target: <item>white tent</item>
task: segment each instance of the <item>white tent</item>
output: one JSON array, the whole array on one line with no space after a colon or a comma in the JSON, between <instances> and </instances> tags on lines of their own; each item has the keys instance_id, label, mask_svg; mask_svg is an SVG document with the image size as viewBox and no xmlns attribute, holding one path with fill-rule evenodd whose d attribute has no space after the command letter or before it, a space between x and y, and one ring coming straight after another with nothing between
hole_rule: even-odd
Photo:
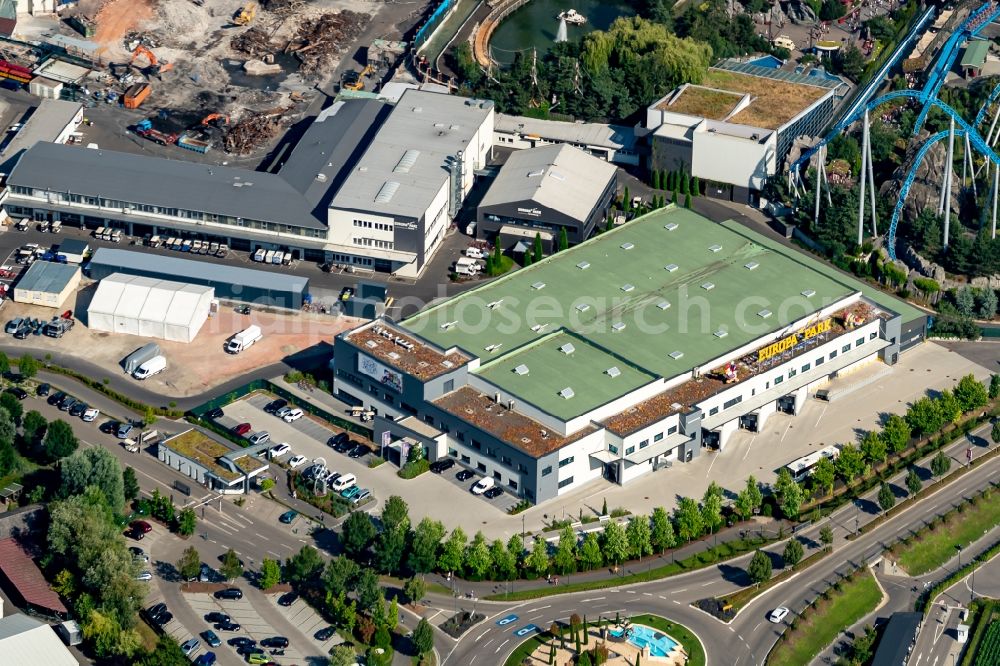
<instances>
[{"instance_id":1,"label":"white tent","mask_svg":"<svg viewBox=\"0 0 1000 666\"><path fill-rule=\"evenodd\" d=\"M207 318L214 295L214 289L210 287L115 273L101 280L88 309L88 324L91 329L191 343Z\"/></svg>"}]
</instances>

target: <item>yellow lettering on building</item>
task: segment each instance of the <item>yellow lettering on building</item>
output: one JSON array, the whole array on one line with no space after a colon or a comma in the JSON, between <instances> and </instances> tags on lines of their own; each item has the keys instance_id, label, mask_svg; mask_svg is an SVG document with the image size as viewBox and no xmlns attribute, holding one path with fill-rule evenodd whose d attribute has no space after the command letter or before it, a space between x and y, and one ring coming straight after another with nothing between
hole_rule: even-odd
<instances>
[{"instance_id":1,"label":"yellow lettering on building","mask_svg":"<svg viewBox=\"0 0 1000 666\"><path fill-rule=\"evenodd\" d=\"M794 347L800 342L832 330L832 320L828 319L801 330L763 348L758 351L758 362L762 362Z\"/></svg>"}]
</instances>

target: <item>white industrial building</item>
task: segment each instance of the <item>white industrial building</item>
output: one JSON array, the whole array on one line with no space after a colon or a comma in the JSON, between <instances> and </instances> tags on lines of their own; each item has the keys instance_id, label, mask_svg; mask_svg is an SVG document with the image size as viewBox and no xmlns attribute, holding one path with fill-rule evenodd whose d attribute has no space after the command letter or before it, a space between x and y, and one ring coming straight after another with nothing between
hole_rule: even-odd
<instances>
[{"instance_id":1,"label":"white industrial building","mask_svg":"<svg viewBox=\"0 0 1000 666\"><path fill-rule=\"evenodd\" d=\"M77 660L60 639L51 626L27 615L13 614L0 620L0 662L12 665L44 664L48 666L77 666Z\"/></svg>"},{"instance_id":2,"label":"white industrial building","mask_svg":"<svg viewBox=\"0 0 1000 666\"><path fill-rule=\"evenodd\" d=\"M357 265L406 277L416 277L434 254L473 183L475 171L485 166L493 148L494 102L408 89L402 96L329 205L329 245L335 262Z\"/></svg>"},{"instance_id":3,"label":"white industrial building","mask_svg":"<svg viewBox=\"0 0 1000 666\"><path fill-rule=\"evenodd\" d=\"M192 342L208 317L214 295L214 289L204 286L131 275L113 274L100 282L87 311L88 325L93 330L121 333L181 342Z\"/></svg>"},{"instance_id":4,"label":"white industrial building","mask_svg":"<svg viewBox=\"0 0 1000 666\"><path fill-rule=\"evenodd\" d=\"M45 261L35 261L15 284L13 297L15 302L37 305L55 308L60 308L69 296L79 285L81 278L81 271L79 266Z\"/></svg>"},{"instance_id":5,"label":"white industrial building","mask_svg":"<svg viewBox=\"0 0 1000 666\"><path fill-rule=\"evenodd\" d=\"M55 99L44 99L32 110L21 127L0 153L0 172L8 174L22 154L40 142L65 143L78 128L83 119L83 107L81 103Z\"/></svg>"},{"instance_id":6,"label":"white industrial building","mask_svg":"<svg viewBox=\"0 0 1000 666\"><path fill-rule=\"evenodd\" d=\"M641 153L636 149L637 139L634 128L608 124L546 120L498 113L495 120L494 141L497 148L527 149L554 144L570 145L609 162L639 166Z\"/></svg>"}]
</instances>

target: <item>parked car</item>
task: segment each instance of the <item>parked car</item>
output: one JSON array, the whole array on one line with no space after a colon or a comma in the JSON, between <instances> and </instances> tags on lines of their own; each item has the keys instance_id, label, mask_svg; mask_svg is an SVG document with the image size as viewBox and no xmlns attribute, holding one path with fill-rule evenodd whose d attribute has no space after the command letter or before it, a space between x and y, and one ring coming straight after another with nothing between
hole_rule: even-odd
<instances>
[{"instance_id":1,"label":"parked car","mask_svg":"<svg viewBox=\"0 0 1000 666\"><path fill-rule=\"evenodd\" d=\"M241 625L235 622L230 619L226 619L226 620L217 624L216 628L222 631L233 632L237 632L241 630Z\"/></svg>"},{"instance_id":2,"label":"parked car","mask_svg":"<svg viewBox=\"0 0 1000 666\"><path fill-rule=\"evenodd\" d=\"M47 404L54 406L58 404L68 395L61 391L57 391L57 392L51 395L47 399Z\"/></svg>"},{"instance_id":3,"label":"parked car","mask_svg":"<svg viewBox=\"0 0 1000 666\"><path fill-rule=\"evenodd\" d=\"M155 622L157 618L161 616L168 611L166 604L161 602L150 607L145 611L147 618Z\"/></svg>"},{"instance_id":4,"label":"parked car","mask_svg":"<svg viewBox=\"0 0 1000 666\"><path fill-rule=\"evenodd\" d=\"M209 651L198 656L193 662L194 666L214 666L217 660L216 656L214 652Z\"/></svg>"},{"instance_id":5,"label":"parked car","mask_svg":"<svg viewBox=\"0 0 1000 666\"><path fill-rule=\"evenodd\" d=\"M279 606L287 607L291 606L298 598L297 594L293 592L289 592L279 597L278 602Z\"/></svg>"},{"instance_id":6,"label":"parked car","mask_svg":"<svg viewBox=\"0 0 1000 666\"><path fill-rule=\"evenodd\" d=\"M28 393L19 387L11 387L7 389L6 388L6 392L11 394L19 400L23 400L28 397Z\"/></svg>"},{"instance_id":7,"label":"parked car","mask_svg":"<svg viewBox=\"0 0 1000 666\"><path fill-rule=\"evenodd\" d=\"M36 395L40 397L44 397L49 395L51 387L48 383L42 383L37 386L36 391Z\"/></svg>"},{"instance_id":8,"label":"parked car","mask_svg":"<svg viewBox=\"0 0 1000 666\"><path fill-rule=\"evenodd\" d=\"M268 648L276 648L281 649L289 647L289 642L288 638L281 636L276 636L263 639L260 642L260 646Z\"/></svg>"},{"instance_id":9,"label":"parked car","mask_svg":"<svg viewBox=\"0 0 1000 666\"><path fill-rule=\"evenodd\" d=\"M144 570L136 576L136 580L141 581L152 581L152 576L151 572L147 570Z\"/></svg>"},{"instance_id":10,"label":"parked car","mask_svg":"<svg viewBox=\"0 0 1000 666\"><path fill-rule=\"evenodd\" d=\"M80 401L76 401L72 406L69 411L69 415L75 417L80 417L89 409L89 405Z\"/></svg>"},{"instance_id":11,"label":"parked car","mask_svg":"<svg viewBox=\"0 0 1000 666\"><path fill-rule=\"evenodd\" d=\"M116 435L118 439L123 440L128 438L134 427L128 423L119 423L117 430Z\"/></svg>"},{"instance_id":12,"label":"parked car","mask_svg":"<svg viewBox=\"0 0 1000 666\"><path fill-rule=\"evenodd\" d=\"M191 655L193 652L197 650L200 645L200 640L192 638L188 640L181 644L181 649L184 655L187 656Z\"/></svg>"},{"instance_id":13,"label":"parked car","mask_svg":"<svg viewBox=\"0 0 1000 666\"><path fill-rule=\"evenodd\" d=\"M319 630L314 634L314 638L319 641L324 641L328 640L333 637L336 632L335 627L329 626Z\"/></svg>"},{"instance_id":14,"label":"parked car","mask_svg":"<svg viewBox=\"0 0 1000 666\"><path fill-rule=\"evenodd\" d=\"M149 563L149 558L142 548L134 546L128 548L136 561L140 561L145 563Z\"/></svg>"},{"instance_id":15,"label":"parked car","mask_svg":"<svg viewBox=\"0 0 1000 666\"><path fill-rule=\"evenodd\" d=\"M74 405L78 402L77 399L67 395L59 404L58 407L60 411L70 411Z\"/></svg>"},{"instance_id":16,"label":"parked car","mask_svg":"<svg viewBox=\"0 0 1000 666\"><path fill-rule=\"evenodd\" d=\"M24 321L24 319L20 317L16 318L8 321L5 327L5 333L11 334L18 330Z\"/></svg>"},{"instance_id":17,"label":"parked car","mask_svg":"<svg viewBox=\"0 0 1000 666\"><path fill-rule=\"evenodd\" d=\"M456 474L456 479L459 481L465 481L472 478L474 475L474 473L467 469L463 469Z\"/></svg>"},{"instance_id":18,"label":"parked car","mask_svg":"<svg viewBox=\"0 0 1000 666\"><path fill-rule=\"evenodd\" d=\"M446 458L441 460L436 461L430 465L429 470L435 473L440 474L455 466L456 462L453 458Z\"/></svg>"},{"instance_id":19,"label":"parked car","mask_svg":"<svg viewBox=\"0 0 1000 666\"><path fill-rule=\"evenodd\" d=\"M147 521L137 520L131 523L130 526L133 530L143 532L141 533L145 534L149 533L152 529L151 525Z\"/></svg>"},{"instance_id":20,"label":"parked car","mask_svg":"<svg viewBox=\"0 0 1000 666\"><path fill-rule=\"evenodd\" d=\"M257 645L256 641L247 637L243 636L240 636L229 639L227 642L228 645L237 648L246 647L254 647Z\"/></svg>"},{"instance_id":21,"label":"parked car","mask_svg":"<svg viewBox=\"0 0 1000 666\"><path fill-rule=\"evenodd\" d=\"M270 660L263 651L257 651L255 652L251 652L247 654L247 662L250 664L262 665L267 664Z\"/></svg>"},{"instance_id":22,"label":"parked car","mask_svg":"<svg viewBox=\"0 0 1000 666\"><path fill-rule=\"evenodd\" d=\"M213 630L207 630L201 633L201 637L205 640L206 644L213 648L221 646L221 641Z\"/></svg>"},{"instance_id":23,"label":"parked car","mask_svg":"<svg viewBox=\"0 0 1000 666\"><path fill-rule=\"evenodd\" d=\"M284 417L286 414L292 410L292 407L286 405L274 411L274 415L280 418Z\"/></svg>"},{"instance_id":24,"label":"parked car","mask_svg":"<svg viewBox=\"0 0 1000 666\"><path fill-rule=\"evenodd\" d=\"M343 453L347 452L353 445L350 440L348 433L344 432L341 432L328 439L327 444L329 446L338 452Z\"/></svg>"},{"instance_id":25,"label":"parked car","mask_svg":"<svg viewBox=\"0 0 1000 666\"><path fill-rule=\"evenodd\" d=\"M269 440L270 436L268 431L260 431L254 433L247 438L251 445L257 445L265 443Z\"/></svg>"},{"instance_id":26,"label":"parked car","mask_svg":"<svg viewBox=\"0 0 1000 666\"><path fill-rule=\"evenodd\" d=\"M92 422L96 420L100 413L98 409L94 408L89 408L84 411L81 417L83 421L88 422Z\"/></svg>"},{"instance_id":27,"label":"parked car","mask_svg":"<svg viewBox=\"0 0 1000 666\"><path fill-rule=\"evenodd\" d=\"M228 588L217 591L214 595L216 599L222 599L237 600L242 599L243 595L242 591L238 588Z\"/></svg>"},{"instance_id":28,"label":"parked car","mask_svg":"<svg viewBox=\"0 0 1000 666\"><path fill-rule=\"evenodd\" d=\"M472 486L471 491L473 494L480 495L494 486L496 481L491 477L483 477Z\"/></svg>"},{"instance_id":29,"label":"parked car","mask_svg":"<svg viewBox=\"0 0 1000 666\"><path fill-rule=\"evenodd\" d=\"M291 423L301 418L304 414L303 410L299 408L296 408L291 410L282 417L283 420L288 423Z\"/></svg>"},{"instance_id":30,"label":"parked car","mask_svg":"<svg viewBox=\"0 0 1000 666\"><path fill-rule=\"evenodd\" d=\"M355 459L363 457L366 454L370 453L370 449L363 444L357 443L354 447L348 454L349 458Z\"/></svg>"},{"instance_id":31,"label":"parked car","mask_svg":"<svg viewBox=\"0 0 1000 666\"><path fill-rule=\"evenodd\" d=\"M213 573L211 568L202 562L198 578L199 582L210 582Z\"/></svg>"},{"instance_id":32,"label":"parked car","mask_svg":"<svg viewBox=\"0 0 1000 666\"><path fill-rule=\"evenodd\" d=\"M282 456L290 452L290 446L286 443L278 443L270 448L269 452L272 459Z\"/></svg>"},{"instance_id":33,"label":"parked car","mask_svg":"<svg viewBox=\"0 0 1000 666\"><path fill-rule=\"evenodd\" d=\"M361 489L351 500L352 504L356 505L370 496L371 492L367 489Z\"/></svg>"},{"instance_id":34,"label":"parked car","mask_svg":"<svg viewBox=\"0 0 1000 666\"><path fill-rule=\"evenodd\" d=\"M224 417L224 412L220 407L215 409L211 410L205 414L205 417L211 419L215 420Z\"/></svg>"},{"instance_id":35,"label":"parked car","mask_svg":"<svg viewBox=\"0 0 1000 666\"><path fill-rule=\"evenodd\" d=\"M501 496L503 493L503 489L497 486L493 486L485 491L483 494L485 498L492 499Z\"/></svg>"},{"instance_id":36,"label":"parked car","mask_svg":"<svg viewBox=\"0 0 1000 666\"><path fill-rule=\"evenodd\" d=\"M231 621L231 619L229 615L225 613L217 611L212 612L208 613L204 616L205 621L214 624Z\"/></svg>"},{"instance_id":37,"label":"parked car","mask_svg":"<svg viewBox=\"0 0 1000 666\"><path fill-rule=\"evenodd\" d=\"M278 410L284 407L288 404L287 400L282 399L278 398L270 402L264 407L264 411L268 413L274 413Z\"/></svg>"},{"instance_id":38,"label":"parked car","mask_svg":"<svg viewBox=\"0 0 1000 666\"><path fill-rule=\"evenodd\" d=\"M252 429L251 424L245 422L234 426L232 430L234 434L242 436L248 434Z\"/></svg>"},{"instance_id":39,"label":"parked car","mask_svg":"<svg viewBox=\"0 0 1000 666\"><path fill-rule=\"evenodd\" d=\"M482 249L478 247L472 247L466 248L465 252L465 256L469 258L478 259L485 259L488 257L488 253Z\"/></svg>"},{"instance_id":40,"label":"parked car","mask_svg":"<svg viewBox=\"0 0 1000 666\"><path fill-rule=\"evenodd\" d=\"M291 524L298 515L298 511L290 510L282 514L279 518L279 522L286 524Z\"/></svg>"},{"instance_id":41,"label":"parked car","mask_svg":"<svg viewBox=\"0 0 1000 666\"><path fill-rule=\"evenodd\" d=\"M302 455L297 455L288 460L288 464L290 468L294 469L308 462L306 457Z\"/></svg>"},{"instance_id":42,"label":"parked car","mask_svg":"<svg viewBox=\"0 0 1000 666\"><path fill-rule=\"evenodd\" d=\"M353 486L346 489L341 492L341 497L345 499L352 499L364 489L357 486Z\"/></svg>"},{"instance_id":43,"label":"parked car","mask_svg":"<svg viewBox=\"0 0 1000 666\"><path fill-rule=\"evenodd\" d=\"M768 620L773 623L779 623L788 615L790 611L787 607L780 606L780 607L774 609L768 616Z\"/></svg>"}]
</instances>

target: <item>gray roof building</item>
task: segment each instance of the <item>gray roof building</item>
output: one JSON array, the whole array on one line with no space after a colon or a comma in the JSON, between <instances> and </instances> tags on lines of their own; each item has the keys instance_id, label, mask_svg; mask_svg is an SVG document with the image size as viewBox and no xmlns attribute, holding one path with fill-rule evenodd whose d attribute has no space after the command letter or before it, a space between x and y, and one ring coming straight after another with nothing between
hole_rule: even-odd
<instances>
[{"instance_id":1,"label":"gray roof building","mask_svg":"<svg viewBox=\"0 0 1000 666\"><path fill-rule=\"evenodd\" d=\"M479 205L481 209L516 202L533 202L584 222L598 203L609 182L615 178L617 168L613 165L566 144L554 144L531 149L516 151L511 154Z\"/></svg>"},{"instance_id":2,"label":"gray roof building","mask_svg":"<svg viewBox=\"0 0 1000 666\"><path fill-rule=\"evenodd\" d=\"M480 128L493 111L493 102L412 89L405 92L331 203L332 208L363 211L390 216L417 217L429 208L434 198L449 177L448 164L461 149L479 153L479 146L473 147L469 145Z\"/></svg>"},{"instance_id":3,"label":"gray roof building","mask_svg":"<svg viewBox=\"0 0 1000 666\"><path fill-rule=\"evenodd\" d=\"M16 286L20 290L24 290L55 293L61 292L76 278L79 271L79 266L46 261L35 261L19 279Z\"/></svg>"},{"instance_id":4,"label":"gray roof building","mask_svg":"<svg viewBox=\"0 0 1000 666\"><path fill-rule=\"evenodd\" d=\"M873 658L872 666L905 666L923 618L923 614L916 612L897 612L892 614L886 627L878 648Z\"/></svg>"},{"instance_id":5,"label":"gray roof building","mask_svg":"<svg viewBox=\"0 0 1000 666\"><path fill-rule=\"evenodd\" d=\"M52 627L34 618L21 614L15 614L0 619L0 654L3 654L3 662L11 664L45 664L49 666L76 666L77 660L61 641Z\"/></svg>"},{"instance_id":6,"label":"gray roof building","mask_svg":"<svg viewBox=\"0 0 1000 666\"><path fill-rule=\"evenodd\" d=\"M8 186L65 192L117 201L196 211L238 218L266 221L302 228L325 229L326 224L315 218L305 200L288 182L278 175L222 166L208 165L100 149L94 150L59 144L40 142L23 154L8 178Z\"/></svg>"},{"instance_id":7,"label":"gray roof building","mask_svg":"<svg viewBox=\"0 0 1000 666\"><path fill-rule=\"evenodd\" d=\"M82 111L81 103L55 99L43 99L24 122L23 127L16 133L0 154L0 170L9 172L19 156L39 142L49 142L57 140Z\"/></svg>"},{"instance_id":8,"label":"gray roof building","mask_svg":"<svg viewBox=\"0 0 1000 666\"><path fill-rule=\"evenodd\" d=\"M632 127L605 124L547 120L497 113L495 123L495 132L537 136L542 139L553 142L575 144L579 146L588 146L603 147L613 151L626 150L634 150L636 143L635 131Z\"/></svg>"}]
</instances>

